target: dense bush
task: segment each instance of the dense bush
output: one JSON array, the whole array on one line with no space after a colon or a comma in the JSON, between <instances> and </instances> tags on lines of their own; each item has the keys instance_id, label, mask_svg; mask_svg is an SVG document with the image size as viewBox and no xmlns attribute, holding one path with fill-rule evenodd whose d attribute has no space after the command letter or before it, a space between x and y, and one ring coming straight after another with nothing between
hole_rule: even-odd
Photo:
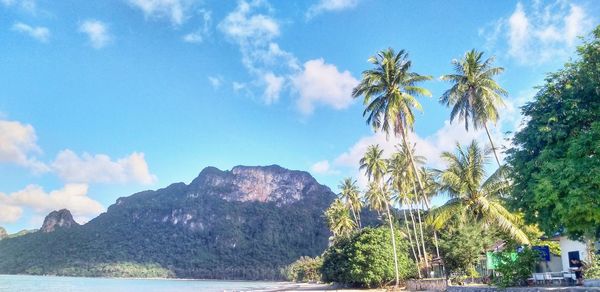
<instances>
[{"instance_id":1,"label":"dense bush","mask_svg":"<svg viewBox=\"0 0 600 292\"><path fill-rule=\"evenodd\" d=\"M393 252L389 228L379 227L381 228L365 228L354 233L347 237L338 238L326 251L323 256L323 265L322 269L323 279L327 282L335 282L357 287L379 287L395 279ZM404 280L414 276L416 272L414 264L409 257L408 246L404 240L399 236L400 232L398 230L396 239L400 279Z\"/></svg>"},{"instance_id":2,"label":"dense bush","mask_svg":"<svg viewBox=\"0 0 600 292\"><path fill-rule=\"evenodd\" d=\"M500 287L520 286L526 284L526 280L531 277L533 271L534 271L536 262L539 260L539 253L526 246L524 249L515 256L514 252L508 250L503 252L496 253L495 255L497 260L496 271L500 275L494 278L494 284Z\"/></svg>"},{"instance_id":3,"label":"dense bush","mask_svg":"<svg viewBox=\"0 0 600 292\"><path fill-rule=\"evenodd\" d=\"M318 257L314 258L308 257L302 257L296 261L285 268L283 272L285 277L288 281L301 282L317 282L321 281L321 269L323 262L322 258Z\"/></svg>"},{"instance_id":4,"label":"dense bush","mask_svg":"<svg viewBox=\"0 0 600 292\"><path fill-rule=\"evenodd\" d=\"M439 246L448 276L457 276L478 277L475 267L479 261L481 253L492 243L492 239L483 228L475 224L461 226L457 225L451 225L446 229L441 231L441 237Z\"/></svg>"}]
</instances>

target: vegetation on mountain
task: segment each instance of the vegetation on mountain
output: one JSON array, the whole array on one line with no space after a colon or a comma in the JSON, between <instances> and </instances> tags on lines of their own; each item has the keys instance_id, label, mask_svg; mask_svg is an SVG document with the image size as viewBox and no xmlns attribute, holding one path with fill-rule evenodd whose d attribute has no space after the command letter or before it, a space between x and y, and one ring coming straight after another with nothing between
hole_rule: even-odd
<instances>
[{"instance_id":1,"label":"vegetation on mountain","mask_svg":"<svg viewBox=\"0 0 600 292\"><path fill-rule=\"evenodd\" d=\"M513 148L509 150L507 160L511 168L509 175L514 183L510 196L513 206L525 214L525 218L528 222L537 223L548 235L559 231L572 237L578 238L585 236L591 238L600 237L600 25L593 32L592 37L576 50L579 58L565 64L564 68L554 73L549 74L532 101L521 108L526 121L523 128L515 134Z\"/></svg>"},{"instance_id":2,"label":"vegetation on mountain","mask_svg":"<svg viewBox=\"0 0 600 292\"><path fill-rule=\"evenodd\" d=\"M280 270L301 256L319 256L327 246L330 234L323 213L336 196L328 188L319 184L307 172L291 171L276 166L264 167L237 167L230 171L222 171L208 167L189 185L178 183L156 191L147 191L121 198L104 213L84 225L58 229L49 233L38 232L0 241L0 273L9 274L24 273L57 275L116 276L169 276L191 278L236 279L283 279Z\"/></svg>"}]
</instances>

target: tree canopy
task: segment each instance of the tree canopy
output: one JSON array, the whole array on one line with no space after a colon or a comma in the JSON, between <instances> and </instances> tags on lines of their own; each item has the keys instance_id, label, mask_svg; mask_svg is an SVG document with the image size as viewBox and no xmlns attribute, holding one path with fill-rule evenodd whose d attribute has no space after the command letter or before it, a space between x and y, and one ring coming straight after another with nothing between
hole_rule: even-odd
<instances>
[{"instance_id":1,"label":"tree canopy","mask_svg":"<svg viewBox=\"0 0 600 292\"><path fill-rule=\"evenodd\" d=\"M549 74L532 101L522 107L522 113L527 121L522 129L514 135L513 148L508 151L508 162L512 168L511 175L514 185L511 195L513 205L524 213L527 221L537 223L549 234L562 232L572 237L591 236L598 236L600 227L600 26L595 29L592 38L578 48L579 59L565 64L564 68L554 73Z\"/></svg>"}]
</instances>

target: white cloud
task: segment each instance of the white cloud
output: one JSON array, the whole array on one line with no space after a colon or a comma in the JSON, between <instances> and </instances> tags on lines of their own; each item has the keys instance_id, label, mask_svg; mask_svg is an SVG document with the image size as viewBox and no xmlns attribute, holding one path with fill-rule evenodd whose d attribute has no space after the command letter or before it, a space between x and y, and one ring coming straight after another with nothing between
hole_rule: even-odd
<instances>
[{"instance_id":1,"label":"white cloud","mask_svg":"<svg viewBox=\"0 0 600 292\"><path fill-rule=\"evenodd\" d=\"M358 3L358 0L319 0L319 2L311 6L306 13L306 17L310 19L315 16L324 12L335 11L339 11L356 7Z\"/></svg>"},{"instance_id":2,"label":"white cloud","mask_svg":"<svg viewBox=\"0 0 600 292\"><path fill-rule=\"evenodd\" d=\"M480 145L489 148L490 146L485 130L481 129L467 132L464 128L464 124L458 123L450 124L450 121L445 121L443 126L434 133L423 138L415 133L409 133L409 143L416 144L416 151L417 155L424 156L427 160L427 166L437 168L443 168L446 164L440 157L441 153L445 151L454 151L457 142L464 146L474 140L478 141ZM362 137L345 152L334 159L333 164L342 167L346 167L358 171L359 165L359 161L363 156L369 146L377 144L384 150L384 157L389 157L396 149L397 145L401 144L401 139L393 136L386 137L385 133L378 132L368 136ZM490 130L495 146L499 148L507 146L507 143L503 138L501 131L497 128L490 125ZM366 185L366 177L362 173L358 175L361 186ZM502 160L504 156L500 151L499 155Z\"/></svg>"},{"instance_id":3,"label":"white cloud","mask_svg":"<svg viewBox=\"0 0 600 292\"><path fill-rule=\"evenodd\" d=\"M134 182L144 184L151 184L156 181L156 177L150 173L143 153L135 152L128 156L113 161L108 155L100 154L92 155L85 152L80 156L68 149L60 152L51 166L59 177L68 182L81 182L90 183L94 182L101 183L123 183Z\"/></svg>"},{"instance_id":4,"label":"white cloud","mask_svg":"<svg viewBox=\"0 0 600 292\"><path fill-rule=\"evenodd\" d=\"M43 188L37 185L30 185L19 191L7 195L0 192L0 216L0 222L14 222L20 218L24 208L28 208L39 214L43 214L51 211L65 208L70 210L74 216L85 217L95 216L104 211L104 207L98 202L87 196L88 188L88 184L67 184L61 189L46 193Z\"/></svg>"},{"instance_id":5,"label":"white cloud","mask_svg":"<svg viewBox=\"0 0 600 292\"><path fill-rule=\"evenodd\" d=\"M331 165L328 160L324 160L314 163L310 168L310 172L315 174L326 175L339 174L339 171L333 169Z\"/></svg>"},{"instance_id":6,"label":"white cloud","mask_svg":"<svg viewBox=\"0 0 600 292\"><path fill-rule=\"evenodd\" d=\"M294 55L284 50L274 41L280 34L280 23L271 15L272 9L266 1L240 1L235 10L231 12L219 23L218 28L225 36L239 47L242 58L242 63L255 80L246 84L245 89L249 89L248 85L255 87L264 87L263 92L264 102L269 104L277 100L281 91L285 86L287 80L286 76L291 72L299 69L298 61Z\"/></svg>"},{"instance_id":7,"label":"white cloud","mask_svg":"<svg viewBox=\"0 0 600 292\"><path fill-rule=\"evenodd\" d=\"M89 39L90 45L96 49L102 48L108 44L111 41L112 37L109 32L106 24L98 20L88 19L82 23L79 27L79 31L86 34Z\"/></svg>"},{"instance_id":8,"label":"white cloud","mask_svg":"<svg viewBox=\"0 0 600 292\"><path fill-rule=\"evenodd\" d=\"M208 76L208 79L211 85L214 89L217 89L222 85L223 81L223 77L221 76Z\"/></svg>"},{"instance_id":9,"label":"white cloud","mask_svg":"<svg viewBox=\"0 0 600 292\"><path fill-rule=\"evenodd\" d=\"M48 28L39 26L35 27L25 24L21 22L18 22L13 25L12 30L29 35L31 37L41 42L46 42L49 40L50 36L50 32Z\"/></svg>"},{"instance_id":10,"label":"white cloud","mask_svg":"<svg viewBox=\"0 0 600 292\"><path fill-rule=\"evenodd\" d=\"M132 6L141 10L147 18L155 18L160 19L165 18L170 20L175 25L180 25L185 22L189 9L192 8L195 1L191 0L127 0Z\"/></svg>"},{"instance_id":11,"label":"white cloud","mask_svg":"<svg viewBox=\"0 0 600 292\"><path fill-rule=\"evenodd\" d=\"M193 43L195 44L202 43L206 37L210 34L210 29L212 21L211 12L206 10L200 10L198 13L202 15L203 21L203 25L195 31L187 34L183 36L184 42Z\"/></svg>"},{"instance_id":12,"label":"white cloud","mask_svg":"<svg viewBox=\"0 0 600 292\"><path fill-rule=\"evenodd\" d=\"M499 44L499 41L506 41L506 47L507 55L522 64L539 64L559 58L566 58L576 45L578 36L585 35L593 26L593 19L587 14L582 6L558 0L551 3L534 2L529 8L519 2L510 16L506 18L502 18L480 30L480 34L486 38L488 47L502 48L504 44Z\"/></svg>"},{"instance_id":13,"label":"white cloud","mask_svg":"<svg viewBox=\"0 0 600 292\"><path fill-rule=\"evenodd\" d=\"M219 25L220 30L233 40L242 44L255 43L266 43L279 35L280 33L279 23L273 18L267 15L258 13L254 14L254 10L263 7L269 8L264 2L258 1L248 2L244 1L240 1L237 7L233 12L229 13L223 21Z\"/></svg>"},{"instance_id":14,"label":"white cloud","mask_svg":"<svg viewBox=\"0 0 600 292\"><path fill-rule=\"evenodd\" d=\"M21 216L23 212L22 208L5 204L2 199L4 194L0 193L0 222L5 223L12 223L17 221Z\"/></svg>"},{"instance_id":15,"label":"white cloud","mask_svg":"<svg viewBox=\"0 0 600 292\"><path fill-rule=\"evenodd\" d=\"M277 76L270 71L263 76L266 86L264 94L265 102L267 104L271 104L275 102L279 99L279 95L283 87L285 79L283 77Z\"/></svg>"},{"instance_id":16,"label":"white cloud","mask_svg":"<svg viewBox=\"0 0 600 292\"><path fill-rule=\"evenodd\" d=\"M7 7L11 7L14 6L33 14L37 13L36 12L37 5L35 0L0 0L0 3Z\"/></svg>"},{"instance_id":17,"label":"white cloud","mask_svg":"<svg viewBox=\"0 0 600 292\"><path fill-rule=\"evenodd\" d=\"M323 59L308 60L304 65L304 70L291 78L294 89L298 91L300 97L298 100L298 106L301 112L305 114L311 114L316 104L321 104L328 105L336 109L343 109L349 106L352 102L351 94L353 89L359 82L347 71L340 72L334 65L325 63Z\"/></svg>"},{"instance_id":18,"label":"white cloud","mask_svg":"<svg viewBox=\"0 0 600 292\"><path fill-rule=\"evenodd\" d=\"M0 120L0 163L12 163L29 168L35 172L45 172L49 170L45 164L37 160L33 154L41 153L41 149L37 144L37 137L34 128L30 125L20 123L16 121Z\"/></svg>"}]
</instances>

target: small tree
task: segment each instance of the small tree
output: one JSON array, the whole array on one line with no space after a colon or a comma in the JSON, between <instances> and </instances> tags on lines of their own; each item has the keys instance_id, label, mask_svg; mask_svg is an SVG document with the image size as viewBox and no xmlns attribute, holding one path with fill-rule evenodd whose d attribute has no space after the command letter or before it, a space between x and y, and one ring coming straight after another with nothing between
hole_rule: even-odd
<instances>
[{"instance_id":1,"label":"small tree","mask_svg":"<svg viewBox=\"0 0 600 292\"><path fill-rule=\"evenodd\" d=\"M354 233L348 237L339 237L326 251L323 256L323 263L322 272L324 281L344 284L356 287L380 287L394 280L395 276L394 265L394 260L388 255L392 254L392 247L388 228L370 228L368 227ZM400 236L396 236L399 272L399 279L404 280L414 276L416 271L412 262L408 255L408 246ZM396 234L401 233L397 229Z\"/></svg>"}]
</instances>

